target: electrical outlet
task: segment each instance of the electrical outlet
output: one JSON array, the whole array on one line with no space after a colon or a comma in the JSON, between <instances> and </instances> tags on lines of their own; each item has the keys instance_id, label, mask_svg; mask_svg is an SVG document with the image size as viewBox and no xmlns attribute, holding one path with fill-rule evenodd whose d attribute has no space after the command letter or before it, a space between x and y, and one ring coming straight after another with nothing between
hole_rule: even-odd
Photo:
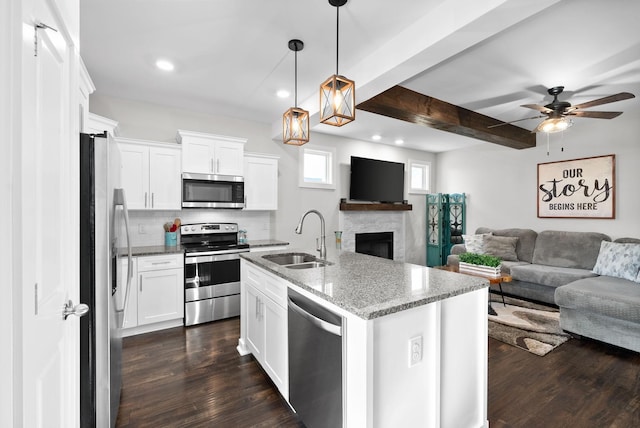
<instances>
[{"instance_id":1,"label":"electrical outlet","mask_svg":"<svg viewBox=\"0 0 640 428\"><path fill-rule=\"evenodd\" d=\"M409 368L417 364L422 361L422 336L417 336L410 339L409 342Z\"/></svg>"},{"instance_id":2,"label":"electrical outlet","mask_svg":"<svg viewBox=\"0 0 640 428\"><path fill-rule=\"evenodd\" d=\"M144 224L138 224L138 233L141 234L145 234L147 233L146 228Z\"/></svg>"}]
</instances>

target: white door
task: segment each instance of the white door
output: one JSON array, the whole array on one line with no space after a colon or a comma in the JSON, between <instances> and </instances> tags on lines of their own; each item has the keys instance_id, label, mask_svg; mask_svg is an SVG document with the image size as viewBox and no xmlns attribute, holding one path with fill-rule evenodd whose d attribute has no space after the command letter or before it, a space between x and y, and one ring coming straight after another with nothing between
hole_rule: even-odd
<instances>
[{"instance_id":1,"label":"white door","mask_svg":"<svg viewBox=\"0 0 640 428\"><path fill-rule=\"evenodd\" d=\"M22 247L14 250L21 252L22 307L22 427L75 427L79 425L79 354L79 320L74 315L63 321L63 304L70 299L77 305L79 298L79 262L78 258L79 224L78 158L79 154L78 117L78 58L76 50L78 1L65 1L59 9L56 1L35 0L23 1L22 82L22 149L20 204L23 226L20 232ZM57 30L42 28L37 30L37 57L34 51L34 24L39 22Z\"/></svg>"}]
</instances>

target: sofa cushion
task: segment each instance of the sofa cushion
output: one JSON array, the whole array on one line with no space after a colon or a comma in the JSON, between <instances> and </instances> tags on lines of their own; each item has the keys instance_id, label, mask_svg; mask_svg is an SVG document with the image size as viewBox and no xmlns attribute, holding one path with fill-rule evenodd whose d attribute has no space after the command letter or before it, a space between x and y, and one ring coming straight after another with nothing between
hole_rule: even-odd
<instances>
[{"instance_id":1,"label":"sofa cushion","mask_svg":"<svg viewBox=\"0 0 640 428\"><path fill-rule=\"evenodd\" d=\"M626 243L621 243L602 241L600 250L593 272L600 275L606 275L614 277L626 279L632 281L636 281L640 270L640 244Z\"/></svg>"},{"instance_id":2,"label":"sofa cushion","mask_svg":"<svg viewBox=\"0 0 640 428\"><path fill-rule=\"evenodd\" d=\"M576 281L556 289L555 294L555 301L558 306L594 313L613 318L626 320L630 322L640 323L640 286L628 280L606 276L600 276Z\"/></svg>"},{"instance_id":3,"label":"sofa cushion","mask_svg":"<svg viewBox=\"0 0 640 428\"><path fill-rule=\"evenodd\" d=\"M484 237L483 252L485 254L491 255L507 261L518 261L516 250L516 246L518 241L518 237L494 236L490 235Z\"/></svg>"},{"instance_id":4,"label":"sofa cushion","mask_svg":"<svg viewBox=\"0 0 640 428\"><path fill-rule=\"evenodd\" d=\"M603 240L610 241L610 237L604 234L592 232L543 231L538 234L533 255L532 263L540 265L556 266L559 267L591 270L595 264L600 250L600 245Z\"/></svg>"},{"instance_id":5,"label":"sofa cushion","mask_svg":"<svg viewBox=\"0 0 640 428\"><path fill-rule=\"evenodd\" d=\"M504 274L511 275L511 268L515 266L518 266L529 265L529 263L520 261L505 261L503 260L501 264L501 272Z\"/></svg>"},{"instance_id":6,"label":"sofa cushion","mask_svg":"<svg viewBox=\"0 0 640 428\"><path fill-rule=\"evenodd\" d=\"M494 236L502 236L517 237L518 241L516 245L516 252L518 260L531 263L537 236L536 232L530 229L525 229L513 228L496 230L484 227L481 227L476 230L476 233L485 233L492 232Z\"/></svg>"},{"instance_id":7,"label":"sofa cushion","mask_svg":"<svg viewBox=\"0 0 640 428\"><path fill-rule=\"evenodd\" d=\"M485 237L491 235L491 233L486 233L482 234L468 235L463 235L464 242L467 253L468 252L479 254L483 253L484 241Z\"/></svg>"},{"instance_id":8,"label":"sofa cushion","mask_svg":"<svg viewBox=\"0 0 640 428\"><path fill-rule=\"evenodd\" d=\"M511 266L511 276L516 280L539 284L552 287L559 287L580 279L598 276L590 270L531 264Z\"/></svg>"}]
</instances>

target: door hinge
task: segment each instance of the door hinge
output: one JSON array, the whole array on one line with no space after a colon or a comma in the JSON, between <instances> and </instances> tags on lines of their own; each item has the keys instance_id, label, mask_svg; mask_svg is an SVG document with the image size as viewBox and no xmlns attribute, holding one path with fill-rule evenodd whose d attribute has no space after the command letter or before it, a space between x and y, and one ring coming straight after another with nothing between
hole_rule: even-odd
<instances>
[{"instance_id":1,"label":"door hinge","mask_svg":"<svg viewBox=\"0 0 640 428\"><path fill-rule=\"evenodd\" d=\"M54 28L43 23L39 22L38 22L34 24L34 56L37 57L38 55L38 29L49 29L54 31L56 32L58 31Z\"/></svg>"}]
</instances>

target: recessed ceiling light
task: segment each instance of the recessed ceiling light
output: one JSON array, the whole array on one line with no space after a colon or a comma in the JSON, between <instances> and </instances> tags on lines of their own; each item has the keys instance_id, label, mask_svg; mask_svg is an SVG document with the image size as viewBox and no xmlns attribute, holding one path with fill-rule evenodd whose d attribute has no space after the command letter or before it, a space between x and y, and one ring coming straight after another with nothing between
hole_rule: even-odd
<instances>
[{"instance_id":1,"label":"recessed ceiling light","mask_svg":"<svg viewBox=\"0 0 640 428\"><path fill-rule=\"evenodd\" d=\"M372 136L372 140L376 141L380 141L382 137L380 136L382 135L376 134Z\"/></svg>"},{"instance_id":2,"label":"recessed ceiling light","mask_svg":"<svg viewBox=\"0 0 640 428\"><path fill-rule=\"evenodd\" d=\"M279 98L287 98L290 96L290 92L286 90L278 90L276 94Z\"/></svg>"},{"instance_id":3,"label":"recessed ceiling light","mask_svg":"<svg viewBox=\"0 0 640 428\"><path fill-rule=\"evenodd\" d=\"M158 68L164 71L173 71L174 69L174 64L167 60L157 60L156 63L157 68Z\"/></svg>"},{"instance_id":4,"label":"recessed ceiling light","mask_svg":"<svg viewBox=\"0 0 640 428\"><path fill-rule=\"evenodd\" d=\"M404 144L404 140L400 139L396 139L395 142L396 145L400 145Z\"/></svg>"}]
</instances>

